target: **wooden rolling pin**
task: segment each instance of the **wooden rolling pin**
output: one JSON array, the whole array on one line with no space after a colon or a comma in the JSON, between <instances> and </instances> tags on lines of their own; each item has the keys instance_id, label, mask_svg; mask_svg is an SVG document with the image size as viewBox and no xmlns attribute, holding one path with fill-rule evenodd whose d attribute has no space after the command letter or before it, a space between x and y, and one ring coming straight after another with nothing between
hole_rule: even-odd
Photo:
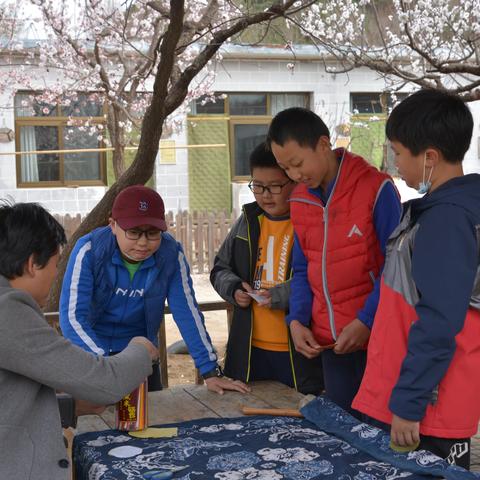
<instances>
[{"instance_id":1,"label":"wooden rolling pin","mask_svg":"<svg viewBox=\"0 0 480 480\"><path fill-rule=\"evenodd\" d=\"M283 416L287 416L298 417L303 418L303 416L298 409L280 408L257 408L242 406L242 413L245 415L264 415Z\"/></svg>"}]
</instances>

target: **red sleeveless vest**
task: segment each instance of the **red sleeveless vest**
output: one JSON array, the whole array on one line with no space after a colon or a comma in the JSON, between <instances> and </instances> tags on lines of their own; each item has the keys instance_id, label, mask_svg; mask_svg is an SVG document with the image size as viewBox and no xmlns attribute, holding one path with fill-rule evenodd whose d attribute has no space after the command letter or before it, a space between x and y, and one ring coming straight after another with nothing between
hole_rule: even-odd
<instances>
[{"instance_id":1,"label":"red sleeveless vest","mask_svg":"<svg viewBox=\"0 0 480 480\"><path fill-rule=\"evenodd\" d=\"M308 263L308 278L314 297L313 301L311 329L320 345L332 344L343 328L355 318L373 289L374 282L380 271L384 260L376 234L373 219L373 213L377 197L384 182L391 181L390 177L367 163L364 159L349 152L340 149L335 151L339 155L343 155L335 184L326 205L316 196L310 193L305 184L297 185L291 196L291 218L299 241Z\"/></svg>"}]
</instances>

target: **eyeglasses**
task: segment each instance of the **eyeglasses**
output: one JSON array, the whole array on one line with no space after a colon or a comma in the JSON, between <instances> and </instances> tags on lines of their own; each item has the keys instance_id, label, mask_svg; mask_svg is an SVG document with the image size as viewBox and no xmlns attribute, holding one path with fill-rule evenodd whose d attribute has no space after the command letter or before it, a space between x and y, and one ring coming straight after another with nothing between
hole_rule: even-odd
<instances>
[{"instance_id":1,"label":"eyeglasses","mask_svg":"<svg viewBox=\"0 0 480 480\"><path fill-rule=\"evenodd\" d=\"M130 240L139 240L144 234L147 241L152 241L159 240L163 231L155 229L148 230L132 229L127 229L129 230L124 230L126 238Z\"/></svg>"},{"instance_id":2,"label":"eyeglasses","mask_svg":"<svg viewBox=\"0 0 480 480\"><path fill-rule=\"evenodd\" d=\"M253 183L253 181L251 181L248 185L249 189L255 194L263 194L267 190L270 194L275 195L280 194L283 188L284 187L293 181L289 180L283 184L278 184L267 186L262 185Z\"/></svg>"}]
</instances>

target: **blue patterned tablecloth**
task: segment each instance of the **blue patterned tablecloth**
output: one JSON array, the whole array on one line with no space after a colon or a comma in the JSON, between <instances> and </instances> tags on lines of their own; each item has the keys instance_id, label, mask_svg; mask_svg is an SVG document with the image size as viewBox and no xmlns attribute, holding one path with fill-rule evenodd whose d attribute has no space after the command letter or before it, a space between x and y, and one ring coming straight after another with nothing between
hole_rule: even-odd
<instances>
[{"instance_id":1,"label":"blue patterned tablecloth","mask_svg":"<svg viewBox=\"0 0 480 480\"><path fill-rule=\"evenodd\" d=\"M251 417L203 419L168 425L178 427L178 436L167 439L139 439L114 430L81 434L75 437L73 452L77 480L125 480L142 479L145 472L174 467L187 467L175 474L174 479L185 480L215 479L224 480L278 480L282 479L303 480L323 479L340 480L391 480L402 479L415 480L441 478L460 480L480 479L477 475L449 465L427 452L414 452L408 455L394 453L388 447L389 437L382 431L361 423L323 397L319 397L301 410L307 419L287 417ZM135 457L121 459L110 456L108 452L117 446L133 446L141 449Z\"/></svg>"}]
</instances>

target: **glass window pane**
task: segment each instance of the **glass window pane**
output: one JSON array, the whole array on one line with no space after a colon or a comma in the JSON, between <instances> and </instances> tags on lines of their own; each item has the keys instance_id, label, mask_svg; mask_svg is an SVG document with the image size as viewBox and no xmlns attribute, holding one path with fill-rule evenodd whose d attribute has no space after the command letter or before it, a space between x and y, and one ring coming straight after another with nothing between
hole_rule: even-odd
<instances>
[{"instance_id":1,"label":"glass window pane","mask_svg":"<svg viewBox=\"0 0 480 480\"><path fill-rule=\"evenodd\" d=\"M234 149L235 154L234 165L234 176L250 176L249 161L249 156L255 147L265 140L269 124L236 124L234 127Z\"/></svg>"},{"instance_id":2,"label":"glass window pane","mask_svg":"<svg viewBox=\"0 0 480 480\"><path fill-rule=\"evenodd\" d=\"M371 114L382 113L383 110L380 99L380 93L351 93L351 112L363 114L361 113Z\"/></svg>"},{"instance_id":3,"label":"glass window pane","mask_svg":"<svg viewBox=\"0 0 480 480\"><path fill-rule=\"evenodd\" d=\"M287 93L285 94L271 94L271 115L274 116L281 111L288 108L294 107L298 107L309 108L309 95L304 93L300 93L296 94L292 93Z\"/></svg>"},{"instance_id":4,"label":"glass window pane","mask_svg":"<svg viewBox=\"0 0 480 480\"><path fill-rule=\"evenodd\" d=\"M14 100L15 114L18 117L42 117L57 116L57 106L40 101L33 93L17 93Z\"/></svg>"},{"instance_id":5,"label":"glass window pane","mask_svg":"<svg viewBox=\"0 0 480 480\"><path fill-rule=\"evenodd\" d=\"M198 115L203 114L225 114L225 100L220 96L214 96L214 100L206 96L202 96L194 101L193 109L192 114Z\"/></svg>"},{"instance_id":6,"label":"glass window pane","mask_svg":"<svg viewBox=\"0 0 480 480\"><path fill-rule=\"evenodd\" d=\"M102 105L96 94L89 94L79 93L75 95L67 98L62 101L61 112L62 116L99 117L98 116L103 116Z\"/></svg>"},{"instance_id":7,"label":"glass window pane","mask_svg":"<svg viewBox=\"0 0 480 480\"><path fill-rule=\"evenodd\" d=\"M231 94L229 97L230 115L267 115L267 94Z\"/></svg>"},{"instance_id":8,"label":"glass window pane","mask_svg":"<svg viewBox=\"0 0 480 480\"><path fill-rule=\"evenodd\" d=\"M59 167L60 163L58 154L47 154L29 153L21 155L21 178L23 182L54 181L59 181ZM57 127L45 126L30 126L26 127L22 126L20 133L20 147L22 151L58 150L58 131Z\"/></svg>"},{"instance_id":9,"label":"glass window pane","mask_svg":"<svg viewBox=\"0 0 480 480\"><path fill-rule=\"evenodd\" d=\"M77 180L100 180L100 166L101 152L87 152L85 153L68 153L64 154L64 177L66 181ZM66 127L64 137L64 149L100 148L101 144L96 135L92 135L75 127Z\"/></svg>"}]
</instances>

